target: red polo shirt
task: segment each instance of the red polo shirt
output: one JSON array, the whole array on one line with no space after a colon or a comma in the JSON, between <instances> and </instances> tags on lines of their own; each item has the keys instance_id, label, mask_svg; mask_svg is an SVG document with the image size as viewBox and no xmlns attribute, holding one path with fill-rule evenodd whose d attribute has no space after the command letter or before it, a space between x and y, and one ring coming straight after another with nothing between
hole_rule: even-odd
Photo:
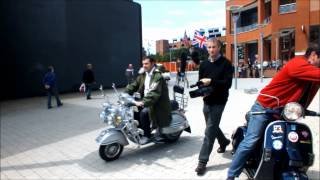
<instances>
[{"instance_id":1,"label":"red polo shirt","mask_svg":"<svg viewBox=\"0 0 320 180\"><path fill-rule=\"evenodd\" d=\"M316 94L320 86L320 68L312 65L308 63L307 59L304 57L295 57L287 63L281 71L277 73L269 84L261 90L260 94L257 99L263 107L277 108L277 100L267 96L273 96L278 98L280 103L279 104L282 108L286 103L291 102L299 102L299 101L308 85L312 83L311 88L307 97L306 105L305 108L309 105Z\"/></svg>"}]
</instances>

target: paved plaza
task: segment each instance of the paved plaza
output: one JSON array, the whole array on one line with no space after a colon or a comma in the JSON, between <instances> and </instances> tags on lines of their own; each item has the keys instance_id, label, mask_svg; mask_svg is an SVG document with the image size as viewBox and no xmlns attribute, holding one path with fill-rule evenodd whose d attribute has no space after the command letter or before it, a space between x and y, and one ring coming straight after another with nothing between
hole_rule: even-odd
<instances>
[{"instance_id":1,"label":"paved plaza","mask_svg":"<svg viewBox=\"0 0 320 180\"><path fill-rule=\"evenodd\" d=\"M111 162L105 162L98 155L98 145L95 141L96 137L106 125L98 118L104 100L99 91L95 91L92 100L87 101L84 96L78 93L60 95L64 105L58 108L46 109L46 97L38 97L7 101L1 102L1 179L225 179L232 157L231 152L231 146L227 146L227 152L219 155L215 150L219 147L216 142L208 163L207 173L203 176L197 176L194 170L197 164L198 156L204 135L205 122L202 112L203 103L201 98L189 99L186 114L192 129L192 134L184 132L178 142L167 144L152 144L143 146L139 149L132 143L126 147L118 160ZM245 93L245 89L254 88L260 89L271 80L264 78L262 83L259 79L238 79L238 87L235 91L234 84L230 92L230 96L221 121L221 128L229 139L235 127L244 124L244 115L249 110L257 95ZM319 174L319 118L313 117L308 117L302 121L310 126L313 134L313 147L315 155L314 165L309 169L308 174L311 179L320 179ZM310 110L319 111L319 92L311 105ZM197 78L196 72L191 72L187 75L191 84L196 82ZM106 90L108 99L114 100L112 90ZM169 84L171 90L175 80L173 77ZM241 174L240 179L246 179L246 175Z\"/></svg>"}]
</instances>

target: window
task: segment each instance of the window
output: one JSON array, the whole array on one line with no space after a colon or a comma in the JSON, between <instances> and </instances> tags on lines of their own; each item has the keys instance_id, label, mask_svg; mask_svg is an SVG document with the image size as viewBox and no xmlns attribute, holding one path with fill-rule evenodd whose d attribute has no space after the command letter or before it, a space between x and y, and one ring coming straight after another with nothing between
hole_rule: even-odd
<instances>
[{"instance_id":1,"label":"window","mask_svg":"<svg viewBox=\"0 0 320 180\"><path fill-rule=\"evenodd\" d=\"M313 25L315 26L310 26L310 31L309 42L312 43L316 43L320 44L320 25Z\"/></svg>"}]
</instances>

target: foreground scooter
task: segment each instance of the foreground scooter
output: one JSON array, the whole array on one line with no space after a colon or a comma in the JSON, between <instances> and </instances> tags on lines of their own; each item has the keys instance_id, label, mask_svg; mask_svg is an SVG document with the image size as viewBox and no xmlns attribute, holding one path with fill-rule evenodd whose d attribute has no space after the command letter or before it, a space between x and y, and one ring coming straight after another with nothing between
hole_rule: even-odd
<instances>
[{"instance_id":1,"label":"foreground scooter","mask_svg":"<svg viewBox=\"0 0 320 180\"><path fill-rule=\"evenodd\" d=\"M295 102L287 103L284 108L274 109L261 112L249 112L245 115L248 122L249 118L247 117L262 114L269 114L272 116L278 116L277 120L271 121L265 130L264 136L257 145L255 149L251 154L249 159L246 162L243 171L248 177L250 179L308 179L308 177L306 173L308 169L314 162L314 156L312 144L312 135L308 126L302 123L296 122L295 121L305 116L320 116L320 113L306 110L299 104ZM233 152L235 152L239 145L246 135L247 125L241 126L233 133L232 138Z\"/></svg>"},{"instance_id":2,"label":"foreground scooter","mask_svg":"<svg viewBox=\"0 0 320 180\"><path fill-rule=\"evenodd\" d=\"M140 140L144 133L142 129L139 128L139 122L134 119L134 109L136 109L134 103L135 99L134 97L124 93L119 94L114 84L113 83L113 88L118 100L117 99L117 103L113 104L109 102L105 102L103 105L103 110L100 114L100 117L107 126L99 135L96 139L96 142L100 145L99 150L99 154L102 159L106 161L112 161L118 159L123 151L123 147L129 144L129 141L134 143L138 145L138 146L143 145ZM191 130L187 120L184 114L184 109L179 108L178 102L172 100L172 119L170 124L168 127L160 128L155 127L152 140L147 144L151 143L164 142L173 142L179 139L181 134L184 130L191 133Z\"/></svg>"}]
</instances>

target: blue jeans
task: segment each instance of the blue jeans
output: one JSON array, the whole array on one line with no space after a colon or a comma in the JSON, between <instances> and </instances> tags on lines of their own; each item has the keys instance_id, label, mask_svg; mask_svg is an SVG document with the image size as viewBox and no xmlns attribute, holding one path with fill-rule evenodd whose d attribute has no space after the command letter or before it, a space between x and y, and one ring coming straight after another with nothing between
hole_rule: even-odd
<instances>
[{"instance_id":1,"label":"blue jeans","mask_svg":"<svg viewBox=\"0 0 320 180\"><path fill-rule=\"evenodd\" d=\"M216 137L217 139L219 144L222 145L226 144L228 140L224 135L219 126L222 114L224 110L225 106L226 105L214 105L210 106L205 104L203 108L203 112L205 117L206 123L205 135L199 156L199 162L206 163L208 162L210 154L211 154Z\"/></svg>"},{"instance_id":2,"label":"blue jeans","mask_svg":"<svg viewBox=\"0 0 320 180\"><path fill-rule=\"evenodd\" d=\"M248 127L246 135L239 145L233 157L233 159L228 171L228 177L237 177L241 174L242 170L243 167L250 155L253 150L254 150L257 143L262 136L263 138L264 131L267 125L270 120L270 116L266 114L261 114L263 115L250 115L249 120ZM262 111L266 109L267 108L262 107L258 102L255 102L251 109L252 112L257 111Z\"/></svg>"},{"instance_id":3,"label":"blue jeans","mask_svg":"<svg viewBox=\"0 0 320 180\"><path fill-rule=\"evenodd\" d=\"M56 87L50 87L47 91L47 105L49 109L51 106L51 97L54 96L55 96L56 101L57 105L61 105L62 104L59 98L58 91Z\"/></svg>"},{"instance_id":4,"label":"blue jeans","mask_svg":"<svg viewBox=\"0 0 320 180\"><path fill-rule=\"evenodd\" d=\"M92 84L90 83L91 84L87 83L89 84L85 84L86 88L85 91L87 99L91 98Z\"/></svg>"}]
</instances>

